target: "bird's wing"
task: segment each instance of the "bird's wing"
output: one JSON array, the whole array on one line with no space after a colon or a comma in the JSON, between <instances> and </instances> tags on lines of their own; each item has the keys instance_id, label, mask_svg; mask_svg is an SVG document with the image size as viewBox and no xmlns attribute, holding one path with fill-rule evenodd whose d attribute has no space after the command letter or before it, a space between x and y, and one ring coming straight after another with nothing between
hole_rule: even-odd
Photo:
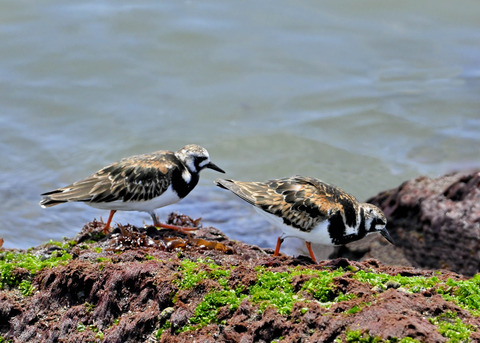
<instances>
[{"instance_id":1,"label":"bird's wing","mask_svg":"<svg viewBox=\"0 0 480 343\"><path fill-rule=\"evenodd\" d=\"M165 154L153 154L134 156L109 165L103 168L89 177L62 188L42 194L46 196L41 204L47 206L62 202L71 201L98 202L125 201L136 201L149 200L160 195L166 191L170 185L171 179L171 174L178 168L174 161L175 158L173 154L163 153Z\"/></svg>"},{"instance_id":2,"label":"bird's wing","mask_svg":"<svg viewBox=\"0 0 480 343\"><path fill-rule=\"evenodd\" d=\"M246 182L230 180L217 180L217 185L231 191L238 196L251 204L260 208L267 212L282 218L285 223L303 230L308 230L317 224L327 219L342 209L342 204L338 201L339 197L346 197L349 202L354 198L338 189L322 182L318 179L299 176L294 177L267 181L268 182Z\"/></svg>"}]
</instances>

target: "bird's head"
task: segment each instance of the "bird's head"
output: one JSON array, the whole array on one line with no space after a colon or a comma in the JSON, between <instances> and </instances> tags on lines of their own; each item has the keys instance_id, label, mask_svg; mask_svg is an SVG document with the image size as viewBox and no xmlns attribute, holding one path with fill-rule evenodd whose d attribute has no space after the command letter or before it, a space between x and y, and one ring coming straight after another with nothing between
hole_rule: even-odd
<instances>
[{"instance_id":1,"label":"bird's head","mask_svg":"<svg viewBox=\"0 0 480 343\"><path fill-rule=\"evenodd\" d=\"M387 221L385 216L382 210L372 204L364 203L362 206L364 211L365 217L365 226L367 233L380 232L382 236L386 238L391 244L395 244L392 238L386 228Z\"/></svg>"},{"instance_id":2,"label":"bird's head","mask_svg":"<svg viewBox=\"0 0 480 343\"><path fill-rule=\"evenodd\" d=\"M226 173L224 171L212 162L211 163L208 151L204 148L198 145L190 144L185 146L176 152L175 151L175 156L184 164L191 173L196 173L200 172L203 168L209 168L217 171L222 173Z\"/></svg>"}]
</instances>

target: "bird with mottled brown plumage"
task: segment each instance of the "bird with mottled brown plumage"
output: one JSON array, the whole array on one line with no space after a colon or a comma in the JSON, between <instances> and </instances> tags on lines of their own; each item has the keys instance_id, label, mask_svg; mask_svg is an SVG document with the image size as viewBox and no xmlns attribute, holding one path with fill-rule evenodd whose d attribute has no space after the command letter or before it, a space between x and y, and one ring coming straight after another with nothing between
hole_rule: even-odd
<instances>
[{"instance_id":1,"label":"bird with mottled brown plumage","mask_svg":"<svg viewBox=\"0 0 480 343\"><path fill-rule=\"evenodd\" d=\"M293 177L271 180L264 182L250 182L220 179L215 180L216 185L228 190L252 205L261 213L267 215L267 218L282 229L283 233L278 239L274 255L277 256L284 238L289 237L297 237L304 240L312 260L317 261L311 247L311 243L338 246L360 239L371 233L379 232L393 245L393 241L386 228L386 218L382 211L376 206L366 203L361 203L353 196L336 187L311 177L293 176Z\"/></svg>"},{"instance_id":2,"label":"bird with mottled brown plumage","mask_svg":"<svg viewBox=\"0 0 480 343\"><path fill-rule=\"evenodd\" d=\"M41 207L48 207L67 202L83 202L95 208L110 210L110 214L103 231L107 233L115 211L144 211L151 215L154 225L184 232L186 228L182 228L160 223L155 214L155 209L175 203L187 196L198 183L200 170L208 168L224 173L223 170L210 161L209 155L206 149L194 144L189 144L175 152L163 150L148 154L132 156L106 166L90 176L67 186L41 194L45 197L40 202Z\"/></svg>"}]
</instances>

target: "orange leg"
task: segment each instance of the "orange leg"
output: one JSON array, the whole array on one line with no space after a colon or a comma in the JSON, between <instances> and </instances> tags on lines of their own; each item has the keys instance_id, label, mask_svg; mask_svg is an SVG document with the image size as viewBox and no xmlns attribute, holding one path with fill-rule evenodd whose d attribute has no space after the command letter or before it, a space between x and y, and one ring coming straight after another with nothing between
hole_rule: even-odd
<instances>
[{"instance_id":1,"label":"orange leg","mask_svg":"<svg viewBox=\"0 0 480 343\"><path fill-rule=\"evenodd\" d=\"M153 220L154 226L156 227L160 227L173 230L184 234L188 234L192 231L198 230L198 228L190 227L185 227L174 225L166 224L159 222L157 217L154 212L151 212L150 214Z\"/></svg>"},{"instance_id":2,"label":"orange leg","mask_svg":"<svg viewBox=\"0 0 480 343\"><path fill-rule=\"evenodd\" d=\"M173 230L176 231L186 234L188 234L192 231L198 230L198 228L190 227L186 227L174 225L172 225L158 222L153 225L156 227L160 227Z\"/></svg>"},{"instance_id":3,"label":"orange leg","mask_svg":"<svg viewBox=\"0 0 480 343\"><path fill-rule=\"evenodd\" d=\"M111 222L116 211L117 210L111 210L109 216L109 217L106 224L105 225L103 229L103 232L106 234L108 234Z\"/></svg>"},{"instance_id":4,"label":"orange leg","mask_svg":"<svg viewBox=\"0 0 480 343\"><path fill-rule=\"evenodd\" d=\"M307 242L305 242L311 258L315 263L317 263L316 259L311 247L311 243L306 241Z\"/></svg>"},{"instance_id":5,"label":"orange leg","mask_svg":"<svg viewBox=\"0 0 480 343\"><path fill-rule=\"evenodd\" d=\"M274 256L278 256L279 254L280 249L282 242L283 244L284 239L279 236L277 239L277 243L276 248L274 252Z\"/></svg>"}]
</instances>

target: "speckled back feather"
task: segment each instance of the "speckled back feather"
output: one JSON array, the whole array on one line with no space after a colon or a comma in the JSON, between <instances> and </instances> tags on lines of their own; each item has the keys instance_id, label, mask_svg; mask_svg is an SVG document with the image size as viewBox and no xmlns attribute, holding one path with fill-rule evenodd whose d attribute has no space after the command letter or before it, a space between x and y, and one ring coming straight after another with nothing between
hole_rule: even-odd
<instances>
[{"instance_id":1,"label":"speckled back feather","mask_svg":"<svg viewBox=\"0 0 480 343\"><path fill-rule=\"evenodd\" d=\"M41 205L47 207L69 201L97 202L128 201L133 201L150 200L164 193L170 185L173 173L178 169L178 165L174 162L176 158L173 152L165 151L159 151L150 154L138 155L123 159L118 162L113 163L103 168L89 177L62 188L42 194L46 196L42 201Z\"/></svg>"},{"instance_id":2,"label":"speckled back feather","mask_svg":"<svg viewBox=\"0 0 480 343\"><path fill-rule=\"evenodd\" d=\"M349 226L355 226L357 221L356 209L358 208L358 201L352 196L333 186L327 184L315 178L298 176L263 182L247 182L219 179L215 181L218 186L228 189L238 196L251 204L279 217L283 218L284 223L305 231L309 231L319 223L339 213Z\"/></svg>"}]
</instances>

